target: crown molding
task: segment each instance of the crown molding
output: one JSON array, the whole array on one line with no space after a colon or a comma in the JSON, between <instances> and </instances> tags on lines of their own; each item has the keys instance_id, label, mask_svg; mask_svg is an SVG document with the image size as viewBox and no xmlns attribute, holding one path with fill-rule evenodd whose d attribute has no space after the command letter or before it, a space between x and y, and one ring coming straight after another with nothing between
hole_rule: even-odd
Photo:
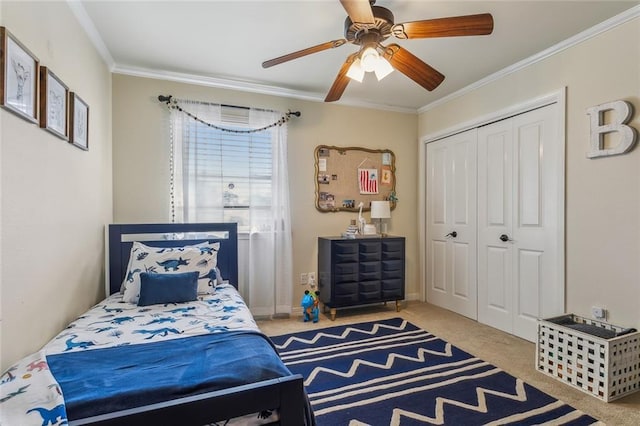
<instances>
[{"instance_id":1,"label":"crown molding","mask_svg":"<svg viewBox=\"0 0 640 426\"><path fill-rule=\"evenodd\" d=\"M446 103L511 74L544 60L565 50L636 18L640 17L640 5L637 5L617 15L542 51L523 60L513 64L459 90L426 105L418 109L418 113L423 113Z\"/></svg>"},{"instance_id":2,"label":"crown molding","mask_svg":"<svg viewBox=\"0 0 640 426\"><path fill-rule=\"evenodd\" d=\"M86 11L80 0L67 0L67 4L94 46L107 65L108 69L111 71L115 68L115 62L93 22Z\"/></svg>"},{"instance_id":3,"label":"crown molding","mask_svg":"<svg viewBox=\"0 0 640 426\"><path fill-rule=\"evenodd\" d=\"M118 74L190 84L267 95L296 99L315 102L324 102L325 95L317 92L308 92L292 90L284 88L239 80L228 79L168 71L164 71L121 65L115 65L111 72ZM404 113L417 114L416 109L395 107L350 100L346 99L331 104L345 106L349 106Z\"/></svg>"}]
</instances>

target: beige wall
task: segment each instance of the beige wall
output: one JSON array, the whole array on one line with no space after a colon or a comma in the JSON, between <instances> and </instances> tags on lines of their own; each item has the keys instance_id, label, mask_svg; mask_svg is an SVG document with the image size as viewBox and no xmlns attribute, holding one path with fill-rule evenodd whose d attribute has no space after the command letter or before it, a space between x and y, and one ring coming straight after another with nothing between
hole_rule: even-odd
<instances>
[{"instance_id":1,"label":"beige wall","mask_svg":"<svg viewBox=\"0 0 640 426\"><path fill-rule=\"evenodd\" d=\"M290 120L288 130L288 152L294 255L294 279L302 272L317 271L317 236L337 235L346 229L350 220L358 216L353 213L319 213L314 206L314 148L321 144L391 149L396 154L398 207L392 212L389 232L407 237L407 296L415 298L419 296L417 245L418 237L415 230L417 221L417 164L416 160L417 126L417 115L387 112L275 97L116 74L113 78L114 216L116 222L148 222L169 221L168 166L168 114L165 106L156 100L159 94L226 104L258 107L285 111L289 109L301 111L302 117ZM294 307L298 306L305 287L295 284L293 298Z\"/></svg>"},{"instance_id":2,"label":"beige wall","mask_svg":"<svg viewBox=\"0 0 640 426\"><path fill-rule=\"evenodd\" d=\"M104 245L103 228L112 218L111 106L111 77L108 69L86 36L66 2L15 2L3 1L0 5L0 24L6 27L67 85L90 105L89 151L85 152L5 110L0 109L1 131L1 188L2 206L0 226L1 234L1 329L0 372L21 357L38 349L76 317L98 300L103 295Z\"/></svg>"},{"instance_id":3,"label":"beige wall","mask_svg":"<svg viewBox=\"0 0 640 426\"><path fill-rule=\"evenodd\" d=\"M566 247L566 310L583 316L591 317L590 308L594 305L605 306L609 311L612 324L640 327L640 148L636 147L630 154L592 160L586 158L589 147L589 123L586 108L615 100L626 100L634 105L635 113L630 125L640 130L640 18L631 21L524 69L511 74L435 108L420 114L418 131L421 138L506 108L547 94L566 87Z\"/></svg>"}]
</instances>

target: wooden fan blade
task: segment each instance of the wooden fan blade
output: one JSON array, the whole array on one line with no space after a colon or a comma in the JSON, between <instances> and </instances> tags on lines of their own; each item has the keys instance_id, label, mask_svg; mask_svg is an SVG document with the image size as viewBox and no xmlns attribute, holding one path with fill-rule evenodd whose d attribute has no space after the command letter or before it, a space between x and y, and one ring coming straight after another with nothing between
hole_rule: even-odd
<instances>
[{"instance_id":1,"label":"wooden fan blade","mask_svg":"<svg viewBox=\"0 0 640 426\"><path fill-rule=\"evenodd\" d=\"M373 12L370 5L369 0L339 0L353 23L370 24L374 24L375 22Z\"/></svg>"},{"instance_id":2,"label":"wooden fan blade","mask_svg":"<svg viewBox=\"0 0 640 426\"><path fill-rule=\"evenodd\" d=\"M471 15L417 21L397 24L392 27L392 34L396 37L402 39L413 39L442 37L463 36L484 35L491 34L493 30L493 18L491 14L487 13L483 14Z\"/></svg>"},{"instance_id":3,"label":"wooden fan blade","mask_svg":"<svg viewBox=\"0 0 640 426\"><path fill-rule=\"evenodd\" d=\"M402 47L396 44L392 44L384 48L383 57L387 59L394 68L407 76L426 89L430 91L436 88L446 78L442 74Z\"/></svg>"},{"instance_id":4,"label":"wooden fan blade","mask_svg":"<svg viewBox=\"0 0 640 426\"><path fill-rule=\"evenodd\" d=\"M333 48L340 47L346 43L346 39L338 39L301 50L285 55L263 62L262 65L263 68L267 68L276 65L311 54L316 53Z\"/></svg>"},{"instance_id":5,"label":"wooden fan blade","mask_svg":"<svg viewBox=\"0 0 640 426\"><path fill-rule=\"evenodd\" d=\"M350 80L350 79L347 75L348 70L354 61L357 57L358 53L356 53L349 56L346 60L342 66L327 95L324 101L327 102L331 102L339 100L347 86Z\"/></svg>"}]
</instances>

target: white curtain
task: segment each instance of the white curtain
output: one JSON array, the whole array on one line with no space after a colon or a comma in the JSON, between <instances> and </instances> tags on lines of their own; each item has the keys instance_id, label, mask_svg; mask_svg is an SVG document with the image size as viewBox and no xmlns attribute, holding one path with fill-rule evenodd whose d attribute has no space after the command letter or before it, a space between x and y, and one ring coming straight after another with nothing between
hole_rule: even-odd
<instances>
[{"instance_id":1,"label":"white curtain","mask_svg":"<svg viewBox=\"0 0 640 426\"><path fill-rule=\"evenodd\" d=\"M198 220L198 205L196 196L198 191L197 172L192 154L195 150L191 149L190 144L195 144L198 139L199 127L193 125L197 122L191 117L178 109L171 109L170 136L171 143L170 162L170 205L172 221L180 223L207 222L221 222L223 217ZM186 111L206 122L215 123L221 123L221 105L184 100L180 100L179 105Z\"/></svg>"},{"instance_id":2,"label":"white curtain","mask_svg":"<svg viewBox=\"0 0 640 426\"><path fill-rule=\"evenodd\" d=\"M271 137L271 205L268 213L263 209L249 210L249 225L241 227L239 258L241 267L245 265L245 273L240 273L245 282L241 284L241 292L254 315L290 314L292 307L293 272L292 267L292 245L287 162L287 121L266 130ZM202 185L196 168L201 167L194 157L198 155L198 150L188 146L197 142L199 137L206 137L207 131L193 126L194 119L175 109L171 109L172 167L171 202L172 216L176 222L191 222L224 221L223 197L221 191L211 190L212 186ZM183 101L178 101L178 105L184 110L208 123L224 128L239 128L238 122L230 123L222 118L228 116L220 105ZM261 128L279 121L284 114L274 111L251 109L247 110L237 112L245 115L244 128L254 129ZM263 185L257 183L247 190L252 193L262 190ZM212 202L218 205L216 209L198 207ZM223 188L227 184L221 180L217 188Z\"/></svg>"},{"instance_id":3,"label":"white curtain","mask_svg":"<svg viewBox=\"0 0 640 426\"><path fill-rule=\"evenodd\" d=\"M287 123L271 128L272 164L272 185L271 224L269 231L261 231L252 228L249 243L249 281L252 285L251 303L259 314L258 310L271 310L273 314L290 313L292 306L292 244L287 161ZM251 109L249 120L250 128L260 128L275 122L283 116L279 112ZM273 303L261 303L261 296L267 297L269 290L273 296ZM265 259L254 266L254 261L259 258ZM259 294L252 293L254 289L259 291Z\"/></svg>"}]
</instances>

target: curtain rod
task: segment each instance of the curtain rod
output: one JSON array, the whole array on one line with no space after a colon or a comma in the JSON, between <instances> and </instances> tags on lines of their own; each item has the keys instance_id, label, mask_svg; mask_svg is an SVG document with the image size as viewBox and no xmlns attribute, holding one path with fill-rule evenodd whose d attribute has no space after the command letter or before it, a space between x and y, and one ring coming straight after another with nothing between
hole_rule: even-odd
<instances>
[{"instance_id":1,"label":"curtain rod","mask_svg":"<svg viewBox=\"0 0 640 426\"><path fill-rule=\"evenodd\" d=\"M168 105L172 100L172 95L159 95L158 98L159 101L167 104ZM221 104L221 106L226 107L242 109L248 110L252 108L248 107L240 106L233 105ZM299 111L288 111L288 114L293 115L297 117L301 117L301 112Z\"/></svg>"}]
</instances>

